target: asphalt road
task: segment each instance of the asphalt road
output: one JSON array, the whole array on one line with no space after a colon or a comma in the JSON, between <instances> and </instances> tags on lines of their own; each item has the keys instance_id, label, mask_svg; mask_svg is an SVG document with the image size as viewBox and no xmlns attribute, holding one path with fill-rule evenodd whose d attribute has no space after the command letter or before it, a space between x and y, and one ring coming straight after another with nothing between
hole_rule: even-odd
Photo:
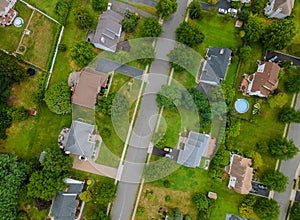
<instances>
[{"instance_id":1,"label":"asphalt road","mask_svg":"<svg viewBox=\"0 0 300 220\"><path fill-rule=\"evenodd\" d=\"M276 193L274 194L274 198L278 203L280 206L280 220L284 220L286 216L292 189L295 176L297 168L300 162L300 151L293 159L281 162L281 166L280 171L284 173L289 179L289 183L287 184L286 191L282 193ZM292 139L297 147L300 149L300 124L291 123L288 135L288 139ZM296 107L297 110L300 109L300 95L298 95Z\"/></svg>"},{"instance_id":2,"label":"asphalt road","mask_svg":"<svg viewBox=\"0 0 300 220\"><path fill-rule=\"evenodd\" d=\"M186 8L187 0L180 0L178 3L178 10L170 19L164 22L162 38L157 43L156 52L156 58L152 64L148 81L142 101L139 113L133 131L126 157L123 170L117 192L116 198L113 204L111 215L112 220L126 220L130 219L134 205L137 192L142 175L148 147L150 143L157 115L159 110L156 104L156 93L160 90L162 85L167 83L167 79L170 66L168 61L166 61L167 55L175 46L175 42L163 38L175 39L175 31L183 19L183 17Z\"/></svg>"}]
</instances>

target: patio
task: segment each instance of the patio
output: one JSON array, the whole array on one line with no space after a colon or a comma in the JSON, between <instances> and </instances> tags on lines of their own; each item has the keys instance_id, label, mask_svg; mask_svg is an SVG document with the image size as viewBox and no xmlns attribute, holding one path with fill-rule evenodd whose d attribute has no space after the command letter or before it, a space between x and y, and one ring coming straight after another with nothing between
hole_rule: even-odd
<instances>
[{"instance_id":1,"label":"patio","mask_svg":"<svg viewBox=\"0 0 300 220\"><path fill-rule=\"evenodd\" d=\"M11 25L16 17L18 13L17 12L16 10L12 9L10 9L8 13L4 16L1 16L0 19L0 24L4 26L6 25L7 26Z\"/></svg>"}]
</instances>

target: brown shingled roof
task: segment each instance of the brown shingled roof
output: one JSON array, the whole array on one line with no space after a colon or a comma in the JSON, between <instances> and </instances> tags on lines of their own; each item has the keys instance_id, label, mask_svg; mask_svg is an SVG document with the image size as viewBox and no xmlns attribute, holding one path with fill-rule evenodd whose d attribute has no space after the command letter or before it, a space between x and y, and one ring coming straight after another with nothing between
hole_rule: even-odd
<instances>
[{"instance_id":1,"label":"brown shingled roof","mask_svg":"<svg viewBox=\"0 0 300 220\"><path fill-rule=\"evenodd\" d=\"M253 164L252 163L251 159L245 158L241 156L236 154L232 154L231 157L231 161L230 165L225 168L225 170L230 176L230 178L236 178L234 187L230 187L230 184L229 187L231 188L235 191L242 194L248 194L252 187L253 168L249 167Z\"/></svg>"},{"instance_id":2,"label":"brown shingled roof","mask_svg":"<svg viewBox=\"0 0 300 220\"><path fill-rule=\"evenodd\" d=\"M73 104L76 104L90 108L94 108L97 101L98 94L100 91L101 87L105 87L107 83L108 79L108 75L97 71L93 69L89 68L85 68L81 71L80 75L79 82L75 87L74 85L74 90L71 99Z\"/></svg>"},{"instance_id":3,"label":"brown shingled roof","mask_svg":"<svg viewBox=\"0 0 300 220\"><path fill-rule=\"evenodd\" d=\"M251 90L251 92L253 92L260 91L263 95L268 96L270 95L273 90L277 87L278 81L278 77L280 69L279 65L275 63L271 62L267 62L260 65L264 65L264 69L263 72L256 72L254 76L255 77L253 83Z\"/></svg>"},{"instance_id":4,"label":"brown shingled roof","mask_svg":"<svg viewBox=\"0 0 300 220\"><path fill-rule=\"evenodd\" d=\"M294 4L294 0L276 0L274 4L273 12L274 11L275 11L279 8L281 9L281 13L288 15L290 15L292 11Z\"/></svg>"}]
</instances>

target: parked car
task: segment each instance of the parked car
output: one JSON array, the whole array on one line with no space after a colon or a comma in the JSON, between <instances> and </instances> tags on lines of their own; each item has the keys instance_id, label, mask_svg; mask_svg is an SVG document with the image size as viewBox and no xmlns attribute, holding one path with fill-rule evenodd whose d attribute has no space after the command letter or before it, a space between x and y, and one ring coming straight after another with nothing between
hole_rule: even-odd
<instances>
[{"instance_id":1,"label":"parked car","mask_svg":"<svg viewBox=\"0 0 300 220\"><path fill-rule=\"evenodd\" d=\"M222 8L219 8L218 11L220 14L227 14L227 10Z\"/></svg>"},{"instance_id":2,"label":"parked car","mask_svg":"<svg viewBox=\"0 0 300 220\"><path fill-rule=\"evenodd\" d=\"M262 184L258 184L257 186L258 188L263 190L267 190L267 186Z\"/></svg>"},{"instance_id":3,"label":"parked car","mask_svg":"<svg viewBox=\"0 0 300 220\"><path fill-rule=\"evenodd\" d=\"M228 13L237 14L238 12L238 10L233 8L229 8L228 11Z\"/></svg>"},{"instance_id":4,"label":"parked car","mask_svg":"<svg viewBox=\"0 0 300 220\"><path fill-rule=\"evenodd\" d=\"M165 154L165 157L168 158L173 159L175 157L173 155L169 154Z\"/></svg>"},{"instance_id":5,"label":"parked car","mask_svg":"<svg viewBox=\"0 0 300 220\"><path fill-rule=\"evenodd\" d=\"M107 6L107 10L111 10L112 4L110 1Z\"/></svg>"},{"instance_id":6,"label":"parked car","mask_svg":"<svg viewBox=\"0 0 300 220\"><path fill-rule=\"evenodd\" d=\"M257 193L257 190L252 188L250 191L250 193Z\"/></svg>"},{"instance_id":7,"label":"parked car","mask_svg":"<svg viewBox=\"0 0 300 220\"><path fill-rule=\"evenodd\" d=\"M272 62L276 62L277 61L278 63L278 58L279 57L275 56L271 58L267 61Z\"/></svg>"},{"instance_id":8,"label":"parked car","mask_svg":"<svg viewBox=\"0 0 300 220\"><path fill-rule=\"evenodd\" d=\"M166 146L162 149L166 152L170 152L170 153L174 150L171 148Z\"/></svg>"}]
</instances>

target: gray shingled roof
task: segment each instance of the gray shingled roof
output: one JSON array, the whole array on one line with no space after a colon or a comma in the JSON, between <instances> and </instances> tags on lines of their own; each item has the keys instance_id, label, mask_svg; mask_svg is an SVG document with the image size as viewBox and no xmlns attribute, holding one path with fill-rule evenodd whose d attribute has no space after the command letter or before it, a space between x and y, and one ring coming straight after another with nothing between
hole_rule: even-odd
<instances>
[{"instance_id":1,"label":"gray shingled roof","mask_svg":"<svg viewBox=\"0 0 300 220\"><path fill-rule=\"evenodd\" d=\"M195 168L195 167L199 167L202 157L205 157L207 153L209 145L210 137L209 135L201 133L190 131L192 132L189 132L187 143L185 145L183 150L180 150L177 162L178 163L185 166Z\"/></svg>"},{"instance_id":2,"label":"gray shingled roof","mask_svg":"<svg viewBox=\"0 0 300 220\"><path fill-rule=\"evenodd\" d=\"M230 49L226 48L211 48L213 47L209 48L208 49L206 56L206 60L203 65L201 74L200 81L208 81L213 83L219 86L226 77L227 70L228 66L230 63L231 55L232 51Z\"/></svg>"},{"instance_id":3,"label":"gray shingled roof","mask_svg":"<svg viewBox=\"0 0 300 220\"><path fill-rule=\"evenodd\" d=\"M74 220L74 218L78 204L79 203L77 199L80 194L81 194L84 184L84 182L66 178L65 181L67 183L70 188L66 192L62 192L56 195L56 196L51 207L50 213L54 218L54 220Z\"/></svg>"},{"instance_id":4,"label":"gray shingled roof","mask_svg":"<svg viewBox=\"0 0 300 220\"><path fill-rule=\"evenodd\" d=\"M82 155L86 155L84 156L90 157L94 154L93 153L95 147L95 143L88 140L90 135L93 134L95 127L94 125L89 124L82 122L74 120L73 119L70 131L66 145L64 149L66 151L70 151L71 154Z\"/></svg>"}]
</instances>

